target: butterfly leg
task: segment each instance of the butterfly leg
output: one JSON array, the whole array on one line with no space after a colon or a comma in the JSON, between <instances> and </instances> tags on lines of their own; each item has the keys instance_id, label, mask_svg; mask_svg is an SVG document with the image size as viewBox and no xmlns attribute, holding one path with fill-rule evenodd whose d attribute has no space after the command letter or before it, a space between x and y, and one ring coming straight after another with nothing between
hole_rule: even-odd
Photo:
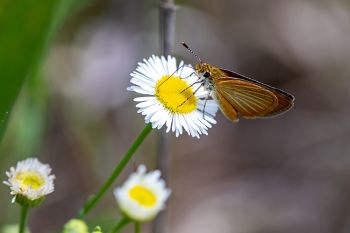
<instances>
[{"instance_id":1,"label":"butterfly leg","mask_svg":"<svg viewBox=\"0 0 350 233\"><path fill-rule=\"evenodd\" d=\"M174 76L176 72L180 70L182 68L186 66L184 63L183 65L178 67L174 72L161 83L159 84L158 88L173 76ZM187 78L191 76L192 74L189 76L185 78Z\"/></svg>"},{"instance_id":2,"label":"butterfly leg","mask_svg":"<svg viewBox=\"0 0 350 233\"><path fill-rule=\"evenodd\" d=\"M211 91L209 91L205 98L205 100L202 112L203 116L203 119L205 119L205 110L208 99L211 94Z\"/></svg>"},{"instance_id":3,"label":"butterfly leg","mask_svg":"<svg viewBox=\"0 0 350 233\"><path fill-rule=\"evenodd\" d=\"M201 83L203 82L201 81L197 81L191 84L191 85L187 87L183 90L180 92L180 94L192 87L196 84ZM201 87L199 86L196 91ZM195 94L194 92L193 95Z\"/></svg>"},{"instance_id":4,"label":"butterfly leg","mask_svg":"<svg viewBox=\"0 0 350 233\"><path fill-rule=\"evenodd\" d=\"M191 73L191 74L183 78L180 77L180 79L186 79L190 77L196 73L194 72Z\"/></svg>"},{"instance_id":5,"label":"butterfly leg","mask_svg":"<svg viewBox=\"0 0 350 233\"><path fill-rule=\"evenodd\" d=\"M185 101L184 101L178 106L176 107L178 108L182 106L184 104L192 97L196 94L196 93L201 87L200 85L191 95L187 97ZM193 83L191 86L192 86L197 83ZM187 88L181 92L181 93L187 89L190 87Z\"/></svg>"}]
</instances>

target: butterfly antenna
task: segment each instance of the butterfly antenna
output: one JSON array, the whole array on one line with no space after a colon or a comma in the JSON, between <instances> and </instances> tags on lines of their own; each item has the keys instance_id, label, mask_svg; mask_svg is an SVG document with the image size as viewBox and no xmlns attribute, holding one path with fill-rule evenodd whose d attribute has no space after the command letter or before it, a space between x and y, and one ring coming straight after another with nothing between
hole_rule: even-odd
<instances>
[{"instance_id":1,"label":"butterfly antenna","mask_svg":"<svg viewBox=\"0 0 350 233\"><path fill-rule=\"evenodd\" d=\"M195 53L194 54L193 50L190 49L188 45L184 42L180 43L189 51L198 59L201 64L202 62L202 61L199 56Z\"/></svg>"}]
</instances>

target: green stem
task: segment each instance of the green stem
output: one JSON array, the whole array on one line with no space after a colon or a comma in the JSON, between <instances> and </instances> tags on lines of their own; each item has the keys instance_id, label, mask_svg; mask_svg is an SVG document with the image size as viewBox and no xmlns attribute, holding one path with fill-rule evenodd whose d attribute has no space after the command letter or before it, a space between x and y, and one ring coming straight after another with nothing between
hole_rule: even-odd
<instances>
[{"instance_id":1,"label":"green stem","mask_svg":"<svg viewBox=\"0 0 350 233\"><path fill-rule=\"evenodd\" d=\"M141 144L152 129L152 125L151 124L147 124L128 150L124 155L117 166L115 168L111 175L105 182L95 195L88 199L84 206L80 211L78 215L79 218L82 218L91 210L104 194L110 187L119 175L140 145Z\"/></svg>"},{"instance_id":2,"label":"green stem","mask_svg":"<svg viewBox=\"0 0 350 233\"><path fill-rule=\"evenodd\" d=\"M111 233L117 233L125 226L130 222L130 219L125 217L121 219L112 230Z\"/></svg>"},{"instance_id":3,"label":"green stem","mask_svg":"<svg viewBox=\"0 0 350 233\"><path fill-rule=\"evenodd\" d=\"M26 226L26 221L29 208L29 206L27 205L22 205L21 214L20 220L19 233L24 233Z\"/></svg>"},{"instance_id":4,"label":"green stem","mask_svg":"<svg viewBox=\"0 0 350 233\"><path fill-rule=\"evenodd\" d=\"M135 222L134 231L136 233L141 233L141 224L139 222Z\"/></svg>"}]
</instances>

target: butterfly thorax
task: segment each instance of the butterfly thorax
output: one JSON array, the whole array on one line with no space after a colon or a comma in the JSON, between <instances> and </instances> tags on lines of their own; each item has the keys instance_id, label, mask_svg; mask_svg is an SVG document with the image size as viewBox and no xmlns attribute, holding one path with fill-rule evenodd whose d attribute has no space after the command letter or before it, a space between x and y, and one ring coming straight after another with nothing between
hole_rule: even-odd
<instances>
[{"instance_id":1,"label":"butterfly thorax","mask_svg":"<svg viewBox=\"0 0 350 233\"><path fill-rule=\"evenodd\" d=\"M218 68L214 67L207 63L200 63L195 65L197 66L195 67L197 75L199 78L203 83L203 85L207 90L212 91L210 90L215 90L215 83L221 78L227 76L223 71Z\"/></svg>"}]
</instances>

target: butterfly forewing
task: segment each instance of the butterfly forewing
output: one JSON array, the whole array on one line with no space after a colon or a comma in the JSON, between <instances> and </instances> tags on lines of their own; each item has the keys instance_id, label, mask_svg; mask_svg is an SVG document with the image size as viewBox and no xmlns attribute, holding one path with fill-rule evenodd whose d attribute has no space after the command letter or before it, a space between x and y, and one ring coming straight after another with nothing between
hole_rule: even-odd
<instances>
[{"instance_id":1,"label":"butterfly forewing","mask_svg":"<svg viewBox=\"0 0 350 233\"><path fill-rule=\"evenodd\" d=\"M293 107L294 103L294 96L284 91L266 84L260 82L235 72L219 68L219 69L227 75L226 79L240 79L249 83L251 83L257 85L270 91L276 96L278 100L278 104L271 111L266 113L263 117L271 117L282 113L287 111L288 110ZM227 77L231 77L232 78L227 78Z\"/></svg>"},{"instance_id":2,"label":"butterfly forewing","mask_svg":"<svg viewBox=\"0 0 350 233\"><path fill-rule=\"evenodd\" d=\"M289 110L293 105L294 103L294 97L292 98L289 96L282 93L276 91L272 91L277 98L278 100L278 105L271 111L267 113L264 117L271 117L282 113Z\"/></svg>"},{"instance_id":3,"label":"butterfly forewing","mask_svg":"<svg viewBox=\"0 0 350 233\"><path fill-rule=\"evenodd\" d=\"M225 78L216 80L215 87L216 95L227 100L238 113L242 116L246 118L251 118L262 117L268 114L274 110L278 105L278 99L274 93L260 85L248 82L244 80L233 78Z\"/></svg>"}]
</instances>

